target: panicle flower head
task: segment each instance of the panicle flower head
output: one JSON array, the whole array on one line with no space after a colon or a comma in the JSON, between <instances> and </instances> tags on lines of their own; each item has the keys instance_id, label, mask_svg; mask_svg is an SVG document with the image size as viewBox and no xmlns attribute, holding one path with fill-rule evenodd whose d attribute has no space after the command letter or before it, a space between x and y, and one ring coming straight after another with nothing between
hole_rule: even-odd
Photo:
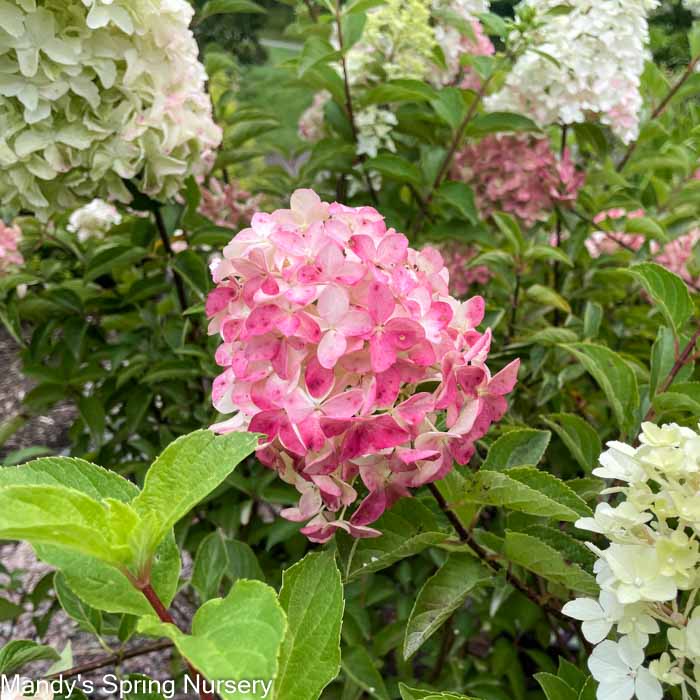
<instances>
[{"instance_id":1,"label":"panicle flower head","mask_svg":"<svg viewBox=\"0 0 700 700\"><path fill-rule=\"evenodd\" d=\"M620 494L622 499L615 505L603 500L598 504L593 517L579 519L576 527L601 535L609 544L604 549L588 544L599 559L594 568L601 591L598 599L582 598L566 603L562 612L582 621L582 631L587 640L598 645L589 660L589 667L599 684L597 698L619 697L615 689L626 688L624 697L645 700L662 700L662 684L686 686L686 680L700 675L700 608L697 594L700 589L700 555L698 539L700 535L700 431L672 424L660 426L647 422L642 424L639 447L611 441L592 474L619 484L603 491L605 495ZM664 633L671 652L652 662L647 670L642 664L651 635ZM616 640L607 639L614 630Z\"/></svg>"},{"instance_id":2,"label":"panicle flower head","mask_svg":"<svg viewBox=\"0 0 700 700\"><path fill-rule=\"evenodd\" d=\"M213 403L221 413L237 412L233 417L212 427L217 433L245 429L265 435L257 457L301 493L299 504L282 512L287 519L307 523L302 531L313 541L326 542L339 527L360 538L380 534L369 526L399 498L411 494L409 490L444 477L455 461L464 465L474 453L474 444L507 410L506 396L517 382L518 359L493 376L486 364L492 333L476 330L484 315L484 300L478 296L461 303L449 295L449 274L437 249L412 250L405 236L386 226L382 216L373 208L324 203L312 190L298 190L291 196L291 209L255 214L250 227L238 233L211 267L216 287L206 302L210 333L221 335L216 361L224 369L214 382ZM368 494L356 505L361 485Z\"/></svg>"},{"instance_id":3,"label":"panicle flower head","mask_svg":"<svg viewBox=\"0 0 700 700\"><path fill-rule=\"evenodd\" d=\"M16 268L24 264L24 259L18 248L22 235L21 228L17 225L9 225L0 219L0 275L4 275Z\"/></svg>"},{"instance_id":4,"label":"panicle flower head","mask_svg":"<svg viewBox=\"0 0 700 700\"><path fill-rule=\"evenodd\" d=\"M487 136L476 144L466 146L456 154L451 177L470 183L474 189L479 207L483 216L489 216L493 211L502 210L513 214L531 227L536 221L545 219L550 215L556 202L574 201L586 176L574 167L567 150L560 160L552 151L548 139L521 135Z\"/></svg>"},{"instance_id":5,"label":"panicle flower head","mask_svg":"<svg viewBox=\"0 0 700 700\"><path fill-rule=\"evenodd\" d=\"M128 202L131 196L123 181L132 179L140 191L160 200L176 194L186 177L208 171L212 151L221 141L221 130L213 123L211 103L205 89L206 74L198 58L197 44L188 26L194 12L187 0L46 0L40 3L24 0L7 0L2 3L2 21L0 102L0 201L6 205L35 212L44 219L56 212L73 209L97 197Z\"/></svg>"},{"instance_id":6,"label":"panicle flower head","mask_svg":"<svg viewBox=\"0 0 700 700\"><path fill-rule=\"evenodd\" d=\"M649 246L652 258L655 262L682 278L687 284L693 287L700 285L700 276L688 267L694 261L695 247L700 240L700 228L695 228L664 245L652 240ZM611 255L625 249L635 253L644 246L646 239L643 235L611 230L600 230L593 233L586 239L585 245L591 257L598 258L604 255ZM607 223L609 228L615 228L626 220L643 217L645 212L641 209L629 212L622 208L614 208L600 213L593 218L595 224Z\"/></svg>"},{"instance_id":7,"label":"panicle flower head","mask_svg":"<svg viewBox=\"0 0 700 700\"><path fill-rule=\"evenodd\" d=\"M90 238L100 236L109 231L112 227L121 223L122 217L115 206L100 199L94 199L88 204L74 211L70 216L67 228L70 232L76 233L78 238L82 242Z\"/></svg>"},{"instance_id":8,"label":"panicle flower head","mask_svg":"<svg viewBox=\"0 0 700 700\"><path fill-rule=\"evenodd\" d=\"M647 13L659 4L657 0L523 0L520 6L535 11L535 22L524 38L528 46L517 59L502 89L484 101L489 111L510 111L525 114L541 125L582 123L588 119L597 119L610 126L613 132L627 144L637 137L642 100L639 87L647 51L648 36Z\"/></svg>"},{"instance_id":9,"label":"panicle flower head","mask_svg":"<svg viewBox=\"0 0 700 700\"><path fill-rule=\"evenodd\" d=\"M239 186L236 182L225 183L215 178L211 178L206 187L201 188L202 199L198 211L219 226L237 229L248 223L259 206L261 199L260 195L253 195Z\"/></svg>"}]
</instances>

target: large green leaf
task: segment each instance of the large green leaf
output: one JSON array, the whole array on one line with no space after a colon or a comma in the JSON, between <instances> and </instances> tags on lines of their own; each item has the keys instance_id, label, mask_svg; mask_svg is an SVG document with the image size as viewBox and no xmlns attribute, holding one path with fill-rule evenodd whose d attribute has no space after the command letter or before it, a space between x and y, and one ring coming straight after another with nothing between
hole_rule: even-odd
<instances>
[{"instance_id":1,"label":"large green leaf","mask_svg":"<svg viewBox=\"0 0 700 700\"><path fill-rule=\"evenodd\" d=\"M287 631L282 645L279 663L279 671L275 684L274 700L317 700L323 690L338 674L340 667L340 633L344 607L343 588L340 574L332 552L310 553L299 562L284 572L282 588L279 595L280 602L287 615Z\"/></svg>"},{"instance_id":2,"label":"large green leaf","mask_svg":"<svg viewBox=\"0 0 700 700\"><path fill-rule=\"evenodd\" d=\"M471 554L455 553L450 555L445 563L423 586L417 596L406 627L403 650L404 659L407 659L415 653L431 635L439 629L442 625L464 602L472 590L480 583L493 577Z\"/></svg>"},{"instance_id":3,"label":"large green leaf","mask_svg":"<svg viewBox=\"0 0 700 700\"><path fill-rule=\"evenodd\" d=\"M578 700L578 693L562 679L549 673L537 673L535 678L542 688L546 696L547 700Z\"/></svg>"},{"instance_id":4,"label":"large green leaf","mask_svg":"<svg viewBox=\"0 0 700 700\"><path fill-rule=\"evenodd\" d=\"M554 518L573 522L581 517L593 515L590 508L579 496L562 481L553 475L535 468L525 466L512 468L504 472L497 472L483 469L473 475L467 483L467 490L462 497L463 501L484 505L504 507L537 516Z\"/></svg>"},{"instance_id":5,"label":"large green leaf","mask_svg":"<svg viewBox=\"0 0 700 700\"><path fill-rule=\"evenodd\" d=\"M639 393L636 376L634 372L622 357L607 347L590 343L577 343L563 346L579 360L603 390L612 409L620 429L625 433L632 433L638 419L636 415L639 405Z\"/></svg>"},{"instance_id":6,"label":"large green leaf","mask_svg":"<svg viewBox=\"0 0 700 700\"><path fill-rule=\"evenodd\" d=\"M204 5L197 17L197 21L202 21L207 18L217 14L244 13L267 13L266 9L252 0L209 0Z\"/></svg>"},{"instance_id":7,"label":"large green leaf","mask_svg":"<svg viewBox=\"0 0 700 700\"><path fill-rule=\"evenodd\" d=\"M693 312L694 306L686 284L682 279L657 263L646 262L631 266L630 271L642 285L651 299L659 308L678 336Z\"/></svg>"},{"instance_id":8,"label":"large green leaf","mask_svg":"<svg viewBox=\"0 0 700 700\"><path fill-rule=\"evenodd\" d=\"M586 473L590 473L602 451L601 441L597 433L587 422L577 415L564 413L556 413L542 418L544 422L554 430L576 460Z\"/></svg>"},{"instance_id":9,"label":"large green leaf","mask_svg":"<svg viewBox=\"0 0 700 700\"><path fill-rule=\"evenodd\" d=\"M673 384L668 391L658 395L653 399L653 406L659 415L678 412L691 414L700 417L700 382L680 382L682 383Z\"/></svg>"},{"instance_id":10,"label":"large green leaf","mask_svg":"<svg viewBox=\"0 0 700 700\"><path fill-rule=\"evenodd\" d=\"M362 688L373 698L377 700L391 700L380 671L374 659L363 646L355 646L344 650L342 658L342 667L348 677L355 683Z\"/></svg>"},{"instance_id":11,"label":"large green leaf","mask_svg":"<svg viewBox=\"0 0 700 700\"><path fill-rule=\"evenodd\" d=\"M508 531L505 538L504 555L509 561L526 569L545 579L557 584L565 586L572 590L589 595L597 595L598 589L594 576L585 571L579 565L568 563L561 553L534 537L523 533Z\"/></svg>"},{"instance_id":12,"label":"large green leaf","mask_svg":"<svg viewBox=\"0 0 700 700\"><path fill-rule=\"evenodd\" d=\"M518 429L507 432L492 444L481 468L496 471L502 471L516 466L529 465L536 465L542 459L549 443L552 434L548 431L529 429Z\"/></svg>"},{"instance_id":13,"label":"large green leaf","mask_svg":"<svg viewBox=\"0 0 700 700\"><path fill-rule=\"evenodd\" d=\"M0 487L0 538L26 540L34 544L58 545L95 558L117 567L130 564L135 559L135 553L128 543L139 523L137 514L125 503L112 499L100 502L76 490L60 486L38 485L13 485Z\"/></svg>"},{"instance_id":14,"label":"large green leaf","mask_svg":"<svg viewBox=\"0 0 700 700\"><path fill-rule=\"evenodd\" d=\"M469 697L453 693L412 688L400 682L399 687L402 700L475 700Z\"/></svg>"},{"instance_id":15,"label":"large green leaf","mask_svg":"<svg viewBox=\"0 0 700 700\"><path fill-rule=\"evenodd\" d=\"M193 618L191 634L186 634L173 625L160 622L157 618L150 616L140 619L138 627L139 632L153 636L163 636L172 640L182 655L209 680L234 679L241 681L258 679L272 684L277 674L279 649L286 629L285 615L272 588L260 582L241 580L235 584L225 598L210 600L199 609ZM246 691L239 688L232 689L221 684L217 693L227 700L260 700L269 696L270 687L265 688L259 685Z\"/></svg>"},{"instance_id":16,"label":"large green leaf","mask_svg":"<svg viewBox=\"0 0 700 700\"><path fill-rule=\"evenodd\" d=\"M381 570L406 557L413 556L427 547L444 541L448 535L439 531L438 523L430 510L413 499L402 499L390 510L385 513L375 524L377 529L383 534L379 537L359 540L355 547L349 566L347 567L348 579Z\"/></svg>"},{"instance_id":17,"label":"large green leaf","mask_svg":"<svg viewBox=\"0 0 700 700\"><path fill-rule=\"evenodd\" d=\"M249 433L235 433L219 436L208 430L200 430L179 438L170 444L149 468L142 491L132 502L134 508L148 524L150 545L152 549L162 540L175 524L225 480L240 461L253 452L257 444L257 436Z\"/></svg>"}]
</instances>

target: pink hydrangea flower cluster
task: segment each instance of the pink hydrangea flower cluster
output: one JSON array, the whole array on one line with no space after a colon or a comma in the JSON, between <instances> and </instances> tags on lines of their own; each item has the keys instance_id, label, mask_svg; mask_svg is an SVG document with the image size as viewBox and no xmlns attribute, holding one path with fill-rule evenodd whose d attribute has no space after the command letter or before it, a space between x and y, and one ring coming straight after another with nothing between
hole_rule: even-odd
<instances>
[{"instance_id":1,"label":"pink hydrangea flower cluster","mask_svg":"<svg viewBox=\"0 0 700 700\"><path fill-rule=\"evenodd\" d=\"M528 226L532 226L539 220L545 220L551 213L556 203L574 202L585 178L584 174L576 169L567 150L560 160L552 151L548 139L522 135L487 136L476 144L468 145L456 154L452 171L452 177L470 184L474 189L480 211L485 218L495 211L506 211L518 217Z\"/></svg>"},{"instance_id":2,"label":"pink hydrangea flower cluster","mask_svg":"<svg viewBox=\"0 0 700 700\"><path fill-rule=\"evenodd\" d=\"M215 358L224 371L214 380L213 403L221 413L237 412L233 417L212 427L217 432L248 430L265 435L257 453L260 460L301 493L298 505L281 512L286 519L307 523L301 531L314 542L326 542L339 528L361 538L380 534L369 526L399 498L410 495L410 490L441 478L451 470L453 463L466 464L474 453L474 443L507 411L506 397L517 381L518 359L493 376L486 364L492 332L476 330L484 315L484 300L478 296L461 303L449 294L449 274L438 251L430 247L420 252L411 249L405 236L386 226L382 216L373 208L324 203L313 190L298 190L291 196L291 209L255 214L250 227L238 233L211 267L216 286L206 303L210 333L222 337ZM362 486L368 494L357 504Z\"/></svg>"},{"instance_id":3,"label":"pink hydrangea flower cluster","mask_svg":"<svg viewBox=\"0 0 700 700\"><path fill-rule=\"evenodd\" d=\"M700 290L700 276L691 272L688 266L694 255L694 248L700 240L700 228L695 228L664 245L654 241L650 241L650 251L654 261L680 277L690 286ZM595 258L616 253L624 249L634 252L639 251L645 243L646 239L642 234L626 233L622 231L595 231L584 243L591 257ZM629 212L622 208L614 208L601 212L593 218L594 223L599 224L606 222L615 226L623 224L625 220L643 217L645 212L641 209Z\"/></svg>"},{"instance_id":4,"label":"pink hydrangea flower cluster","mask_svg":"<svg viewBox=\"0 0 700 700\"><path fill-rule=\"evenodd\" d=\"M211 178L208 183L208 187L202 187L201 192L202 199L198 211L219 226L237 229L243 224L248 223L259 206L262 197L258 195L254 196L249 192L241 188L236 182L224 183L215 178Z\"/></svg>"},{"instance_id":5,"label":"pink hydrangea flower cluster","mask_svg":"<svg viewBox=\"0 0 700 700\"><path fill-rule=\"evenodd\" d=\"M12 269L22 265L24 263L24 259L18 248L22 235L20 227L16 225L7 225L0 218L0 275L8 274Z\"/></svg>"},{"instance_id":6,"label":"pink hydrangea flower cluster","mask_svg":"<svg viewBox=\"0 0 700 700\"><path fill-rule=\"evenodd\" d=\"M478 253L474 246L458 242L450 242L439 246L439 250L444 259L449 275L449 290L452 295L459 298L466 296L472 287L476 285L482 286L488 283L493 274L489 268L485 266L469 267L469 263Z\"/></svg>"}]
</instances>

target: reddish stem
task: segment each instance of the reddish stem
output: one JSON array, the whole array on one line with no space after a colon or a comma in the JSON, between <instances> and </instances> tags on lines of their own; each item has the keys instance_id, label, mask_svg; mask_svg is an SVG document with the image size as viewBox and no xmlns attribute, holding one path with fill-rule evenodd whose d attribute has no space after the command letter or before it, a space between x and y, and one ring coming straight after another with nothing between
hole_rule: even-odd
<instances>
[{"instance_id":1,"label":"reddish stem","mask_svg":"<svg viewBox=\"0 0 700 700\"><path fill-rule=\"evenodd\" d=\"M173 618L168 610L160 599L150 583L148 583L139 588L161 621L165 623L177 626ZM206 680L202 674L196 669L185 659L189 674L192 679L200 688L199 696L201 700L214 700L215 697L213 693L209 693L202 689L202 685Z\"/></svg>"}]
</instances>

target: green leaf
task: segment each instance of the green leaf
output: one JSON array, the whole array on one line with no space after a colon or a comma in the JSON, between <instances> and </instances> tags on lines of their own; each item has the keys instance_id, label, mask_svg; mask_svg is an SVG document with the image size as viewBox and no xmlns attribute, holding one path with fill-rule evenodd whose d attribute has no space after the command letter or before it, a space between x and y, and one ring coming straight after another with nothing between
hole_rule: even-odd
<instances>
[{"instance_id":1,"label":"green leaf","mask_svg":"<svg viewBox=\"0 0 700 700\"><path fill-rule=\"evenodd\" d=\"M492 215L495 223L511 245L515 255L519 256L525 248L525 239L519 224L515 218L509 214L502 212L497 212Z\"/></svg>"},{"instance_id":2,"label":"green leaf","mask_svg":"<svg viewBox=\"0 0 700 700\"><path fill-rule=\"evenodd\" d=\"M636 218L627 218L625 224L625 233L641 234L650 239L664 242L668 242L668 236L662 227L655 221L648 217L640 217Z\"/></svg>"},{"instance_id":3,"label":"green leaf","mask_svg":"<svg viewBox=\"0 0 700 700\"><path fill-rule=\"evenodd\" d=\"M558 248L546 245L532 245L526 252L524 257L529 260L540 260L560 262L569 267L573 267L574 264L570 257L562 250Z\"/></svg>"},{"instance_id":4,"label":"green leaf","mask_svg":"<svg viewBox=\"0 0 700 700\"><path fill-rule=\"evenodd\" d=\"M127 542L138 521L136 513L127 505L115 500L101 503L77 491L61 486L16 485L0 487L0 538L26 540L35 545L58 545L95 558L117 567L130 564L136 553L128 546Z\"/></svg>"},{"instance_id":5,"label":"green leaf","mask_svg":"<svg viewBox=\"0 0 700 700\"><path fill-rule=\"evenodd\" d=\"M377 521L376 528L382 533L381 537L362 539L358 541L348 568L348 580L383 569L406 557L413 556L427 547L446 540L446 534L438 531L439 527L434 515L429 509L413 499L402 499L397 503Z\"/></svg>"},{"instance_id":6,"label":"green leaf","mask_svg":"<svg viewBox=\"0 0 700 700\"><path fill-rule=\"evenodd\" d=\"M362 98L362 103L367 105L374 104L397 102L422 102L429 101L435 98L436 92L432 87L420 81L410 80L394 80L376 86L367 91Z\"/></svg>"},{"instance_id":7,"label":"green leaf","mask_svg":"<svg viewBox=\"0 0 700 700\"><path fill-rule=\"evenodd\" d=\"M197 18L197 22L201 22L211 16L218 14L241 13L267 13L266 9L251 0L207 0Z\"/></svg>"},{"instance_id":8,"label":"green leaf","mask_svg":"<svg viewBox=\"0 0 700 700\"><path fill-rule=\"evenodd\" d=\"M100 400L95 396L82 396L78 401L77 405L80 415L89 431L95 444L99 446L102 445L105 431L105 415L104 408Z\"/></svg>"},{"instance_id":9,"label":"green leaf","mask_svg":"<svg viewBox=\"0 0 700 700\"><path fill-rule=\"evenodd\" d=\"M461 90L454 87L446 87L439 91L436 97L430 102L437 115L449 126L455 131L464 119L467 109Z\"/></svg>"},{"instance_id":10,"label":"green leaf","mask_svg":"<svg viewBox=\"0 0 700 700\"><path fill-rule=\"evenodd\" d=\"M221 533L217 531L210 534L202 540L197 550L194 562L191 582L203 602L218 596L222 579L228 567L229 563L226 545Z\"/></svg>"},{"instance_id":11,"label":"green leaf","mask_svg":"<svg viewBox=\"0 0 700 700\"><path fill-rule=\"evenodd\" d=\"M577 700L578 694L565 681L558 677L548 673L539 673L534 676L544 691L547 700Z\"/></svg>"},{"instance_id":12,"label":"green leaf","mask_svg":"<svg viewBox=\"0 0 700 700\"><path fill-rule=\"evenodd\" d=\"M598 594L598 587L594 577L575 564L568 564L561 553L532 536L522 533L507 531L505 539L504 552L505 557L511 562L526 569L543 578L554 583L565 586L571 590L594 596Z\"/></svg>"},{"instance_id":13,"label":"green leaf","mask_svg":"<svg viewBox=\"0 0 700 700\"><path fill-rule=\"evenodd\" d=\"M627 363L616 353L605 346L589 343L578 343L563 346L579 360L603 390L612 409L618 424L622 432L628 434L632 433L637 420L636 416L639 405L639 393L636 376Z\"/></svg>"},{"instance_id":14,"label":"green leaf","mask_svg":"<svg viewBox=\"0 0 700 700\"><path fill-rule=\"evenodd\" d=\"M105 249L102 249L87 262L85 276L85 281L88 282L93 280L106 274L111 274L136 262L142 259L146 256L147 252L145 248L130 246L111 246Z\"/></svg>"},{"instance_id":15,"label":"green leaf","mask_svg":"<svg viewBox=\"0 0 700 700\"><path fill-rule=\"evenodd\" d=\"M686 412L690 413L694 416L700 417L700 382L685 382L675 384L667 391L662 394L656 396L653 400L653 405L658 414L672 413L677 412Z\"/></svg>"},{"instance_id":16,"label":"green leaf","mask_svg":"<svg viewBox=\"0 0 700 700\"><path fill-rule=\"evenodd\" d=\"M473 190L469 186L462 182L446 181L440 187L437 193L438 204L442 202L454 207L461 217L472 224L476 224L479 217L475 202Z\"/></svg>"},{"instance_id":17,"label":"green leaf","mask_svg":"<svg viewBox=\"0 0 700 700\"><path fill-rule=\"evenodd\" d=\"M477 699L449 692L441 692L433 690L427 690L411 688L403 683L399 683L399 688L402 700L475 700Z\"/></svg>"},{"instance_id":18,"label":"green leaf","mask_svg":"<svg viewBox=\"0 0 700 700\"><path fill-rule=\"evenodd\" d=\"M658 264L646 262L631 266L630 271L642 285L651 299L659 308L677 335L678 335L693 313L694 306L686 284L681 278Z\"/></svg>"},{"instance_id":19,"label":"green leaf","mask_svg":"<svg viewBox=\"0 0 700 700\"><path fill-rule=\"evenodd\" d=\"M343 49L346 52L360 40L366 23L367 15L358 11L353 13L345 13L342 18L341 22L343 39Z\"/></svg>"},{"instance_id":20,"label":"green leaf","mask_svg":"<svg viewBox=\"0 0 700 700\"><path fill-rule=\"evenodd\" d=\"M558 309L568 314L571 314L571 308L568 302L557 292L552 288L539 284L533 284L525 291L528 298L544 306L550 306Z\"/></svg>"},{"instance_id":21,"label":"green leaf","mask_svg":"<svg viewBox=\"0 0 700 700\"><path fill-rule=\"evenodd\" d=\"M404 659L410 658L443 624L465 601L472 590L480 583L493 577L472 555L458 553L450 555L445 563L423 586L417 596L406 627L403 650Z\"/></svg>"},{"instance_id":22,"label":"green leaf","mask_svg":"<svg viewBox=\"0 0 700 700\"><path fill-rule=\"evenodd\" d=\"M344 651L342 659L342 667L349 678L366 691L369 695L377 700L391 700L385 685L375 662L366 649L360 645Z\"/></svg>"},{"instance_id":23,"label":"green leaf","mask_svg":"<svg viewBox=\"0 0 700 700\"><path fill-rule=\"evenodd\" d=\"M659 327L655 341L652 347L650 363L649 395L653 398L659 388L664 382L669 375L676 360L676 343L673 330L664 326Z\"/></svg>"},{"instance_id":24,"label":"green leaf","mask_svg":"<svg viewBox=\"0 0 700 700\"><path fill-rule=\"evenodd\" d=\"M178 521L225 480L241 460L253 452L257 445L257 435L247 433L232 433L222 436L216 436L210 430L199 430L176 440L167 447L151 466L146 476L142 492L132 501L133 507L148 525L150 546L153 550Z\"/></svg>"},{"instance_id":25,"label":"green leaf","mask_svg":"<svg viewBox=\"0 0 700 700\"><path fill-rule=\"evenodd\" d=\"M177 254L173 264L174 268L197 295L200 299L204 299L210 287L210 280L208 268L204 260L191 249L187 249Z\"/></svg>"},{"instance_id":26,"label":"green leaf","mask_svg":"<svg viewBox=\"0 0 700 700\"><path fill-rule=\"evenodd\" d=\"M35 661L44 660L48 660L55 661L59 659L59 654L51 647L39 644L35 642L26 640L15 640L11 641L0 649L0 674L8 676L14 672L19 670L26 665Z\"/></svg>"},{"instance_id":27,"label":"green leaf","mask_svg":"<svg viewBox=\"0 0 700 700\"><path fill-rule=\"evenodd\" d=\"M326 686L337 676L340 668L340 633L344 607L343 588L340 574L332 552L310 553L296 564L284 572L282 588L279 595L279 601L286 613L288 624L279 659L279 671L275 684L275 700L317 700Z\"/></svg>"},{"instance_id":28,"label":"green leaf","mask_svg":"<svg viewBox=\"0 0 700 700\"><path fill-rule=\"evenodd\" d=\"M163 623L151 615L139 620L138 631L142 634L167 637L172 640L180 653L209 680L229 679L246 680L260 679L271 684L277 675L279 650L286 628L285 615L272 588L257 581L238 581L226 597L207 601L196 613L192 622L192 634L185 634L173 625ZM270 695L260 685L246 692L237 687L234 691L222 684L217 693L227 700L259 700Z\"/></svg>"},{"instance_id":29,"label":"green leaf","mask_svg":"<svg viewBox=\"0 0 700 700\"><path fill-rule=\"evenodd\" d=\"M532 467L523 466L511 468L504 472L499 472L481 469L467 481L467 491L462 497L463 501L485 505L504 507L537 516L554 518L573 522L581 517L592 516L591 508L562 481L553 475Z\"/></svg>"},{"instance_id":30,"label":"green leaf","mask_svg":"<svg viewBox=\"0 0 700 700\"><path fill-rule=\"evenodd\" d=\"M228 565L226 575L234 582L239 579L265 580L265 576L251 547L246 543L234 540L227 540L226 545L228 560Z\"/></svg>"},{"instance_id":31,"label":"green leaf","mask_svg":"<svg viewBox=\"0 0 700 700\"><path fill-rule=\"evenodd\" d=\"M492 112L489 113L477 115L471 122L465 131L465 135L473 137L477 136L481 137L491 133L521 131L540 131L536 124L530 119L519 114L503 112Z\"/></svg>"},{"instance_id":32,"label":"green leaf","mask_svg":"<svg viewBox=\"0 0 700 700\"><path fill-rule=\"evenodd\" d=\"M90 606L99 610L112 613L142 616L152 614L152 609L142 593L133 586L126 576L116 569L92 557L82 555L64 548L43 545L35 548L40 559L63 572L68 585L74 593ZM179 550L171 532L157 549L151 565L151 584L161 600L168 607L172 601L177 589L181 564Z\"/></svg>"},{"instance_id":33,"label":"green leaf","mask_svg":"<svg viewBox=\"0 0 700 700\"><path fill-rule=\"evenodd\" d=\"M602 451L602 445L598 434L587 422L577 415L564 413L556 413L543 417L543 421L554 430L584 471L589 474L596 463Z\"/></svg>"},{"instance_id":34,"label":"green leaf","mask_svg":"<svg viewBox=\"0 0 700 700\"><path fill-rule=\"evenodd\" d=\"M23 608L4 597L0 596L0 622L4 622L15 619L17 617L23 612Z\"/></svg>"},{"instance_id":35,"label":"green leaf","mask_svg":"<svg viewBox=\"0 0 700 700\"><path fill-rule=\"evenodd\" d=\"M398 182L404 182L419 186L422 181L421 171L417 166L404 158L391 154L383 153L366 161L366 167Z\"/></svg>"},{"instance_id":36,"label":"green leaf","mask_svg":"<svg viewBox=\"0 0 700 700\"><path fill-rule=\"evenodd\" d=\"M487 457L481 468L494 471L502 471L517 466L538 464L542 458L549 444L551 436L549 431L530 429L516 429L506 433L496 440L489 449Z\"/></svg>"},{"instance_id":37,"label":"green leaf","mask_svg":"<svg viewBox=\"0 0 700 700\"><path fill-rule=\"evenodd\" d=\"M59 602L64 611L74 620L79 624L82 629L95 635L99 636L102 626L102 617L99 611L89 606L76 595L68 585L64 575L59 572L54 576L54 585Z\"/></svg>"}]
</instances>

